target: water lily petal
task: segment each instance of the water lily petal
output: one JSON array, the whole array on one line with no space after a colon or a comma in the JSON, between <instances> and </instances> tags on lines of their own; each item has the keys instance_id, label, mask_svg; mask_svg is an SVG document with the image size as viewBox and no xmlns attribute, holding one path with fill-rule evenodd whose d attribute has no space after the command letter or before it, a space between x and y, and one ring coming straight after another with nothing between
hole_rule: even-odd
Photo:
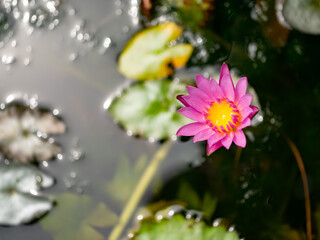
<instances>
[{"instance_id":1,"label":"water lily petal","mask_svg":"<svg viewBox=\"0 0 320 240\"><path fill-rule=\"evenodd\" d=\"M246 118L237 128L238 129L242 129L251 125L251 119L250 118Z\"/></svg>"},{"instance_id":2,"label":"water lily petal","mask_svg":"<svg viewBox=\"0 0 320 240\"><path fill-rule=\"evenodd\" d=\"M252 119L259 110L259 108L255 106L251 105L250 106L253 111L249 116L250 119Z\"/></svg>"},{"instance_id":3,"label":"water lily petal","mask_svg":"<svg viewBox=\"0 0 320 240\"><path fill-rule=\"evenodd\" d=\"M233 141L240 147L245 147L246 143L246 139L242 129L251 125L251 119L258 111L257 107L250 105L253 99L253 95L247 93L248 82L246 77L240 78L236 86L233 83L227 64L223 62L218 83L212 76L209 81L204 76L197 75L196 80L198 88L189 86L187 88L189 94L178 98L187 107L179 110L183 115L207 126L197 125L189 131L179 130L178 134L190 136L194 133L194 142L207 140L207 154L209 155L222 146L229 149Z\"/></svg>"},{"instance_id":4,"label":"water lily petal","mask_svg":"<svg viewBox=\"0 0 320 240\"><path fill-rule=\"evenodd\" d=\"M206 120L203 114L194 109L195 108L189 107L185 107L180 109L179 108L178 113L179 113L191 119L192 120L199 122L204 122Z\"/></svg>"},{"instance_id":5,"label":"water lily petal","mask_svg":"<svg viewBox=\"0 0 320 240\"><path fill-rule=\"evenodd\" d=\"M205 92L198 88L191 86L186 86L188 92L190 96L195 96L201 99L206 102L211 102L212 100L213 99L209 97Z\"/></svg>"},{"instance_id":6,"label":"water lily petal","mask_svg":"<svg viewBox=\"0 0 320 240\"><path fill-rule=\"evenodd\" d=\"M205 102L201 99L195 96L186 95L188 96L183 96L183 98L188 104L188 105L192 107L198 111L202 113L206 111L206 110L209 106L210 105L206 102Z\"/></svg>"},{"instance_id":7,"label":"water lily petal","mask_svg":"<svg viewBox=\"0 0 320 240\"><path fill-rule=\"evenodd\" d=\"M196 134L193 139L195 139L192 141L196 142L200 141L207 140L212 136L213 133L214 135L214 131L210 128L208 128L206 129L201 131Z\"/></svg>"},{"instance_id":8,"label":"water lily petal","mask_svg":"<svg viewBox=\"0 0 320 240\"><path fill-rule=\"evenodd\" d=\"M240 98L244 96L246 93L247 88L248 84L247 79L246 77L241 77L236 86L235 93L235 103L237 104Z\"/></svg>"},{"instance_id":9,"label":"water lily petal","mask_svg":"<svg viewBox=\"0 0 320 240\"><path fill-rule=\"evenodd\" d=\"M220 141L215 144L211 146L210 146L207 144L206 152L208 156L209 155L212 154L214 152L221 147L222 147L221 141Z\"/></svg>"},{"instance_id":10,"label":"water lily petal","mask_svg":"<svg viewBox=\"0 0 320 240\"><path fill-rule=\"evenodd\" d=\"M242 97L240 99L237 105L238 110L240 110L240 111L245 108L249 106L250 106L250 104L253 98L253 95L249 94L247 94Z\"/></svg>"},{"instance_id":11,"label":"water lily petal","mask_svg":"<svg viewBox=\"0 0 320 240\"><path fill-rule=\"evenodd\" d=\"M197 122L193 123L192 123L185 125L178 130L176 135L185 136L192 136L205 129L210 127L206 124L204 123L200 123Z\"/></svg>"},{"instance_id":12,"label":"water lily petal","mask_svg":"<svg viewBox=\"0 0 320 240\"><path fill-rule=\"evenodd\" d=\"M196 83L199 89L200 89L205 92L209 95L210 95L210 92L209 91L210 87L209 80L206 78L200 75L196 75Z\"/></svg>"},{"instance_id":13,"label":"water lily petal","mask_svg":"<svg viewBox=\"0 0 320 240\"><path fill-rule=\"evenodd\" d=\"M224 96L224 94L222 89L215 80L211 76L210 81L210 94L216 98L223 98Z\"/></svg>"},{"instance_id":14,"label":"water lily petal","mask_svg":"<svg viewBox=\"0 0 320 240\"><path fill-rule=\"evenodd\" d=\"M223 77L223 76L228 75L230 76L230 72L228 67L226 63L223 63L220 71L219 85L221 85L221 81Z\"/></svg>"},{"instance_id":15,"label":"water lily petal","mask_svg":"<svg viewBox=\"0 0 320 240\"><path fill-rule=\"evenodd\" d=\"M240 130L238 130L234 133L234 137L233 142L238 146L244 148L246 145L246 139L245 135L243 131L239 129Z\"/></svg>"},{"instance_id":16,"label":"water lily petal","mask_svg":"<svg viewBox=\"0 0 320 240\"><path fill-rule=\"evenodd\" d=\"M211 146L215 144L226 136L226 134L224 133L216 133L212 135L208 140L208 145Z\"/></svg>"},{"instance_id":17,"label":"water lily petal","mask_svg":"<svg viewBox=\"0 0 320 240\"><path fill-rule=\"evenodd\" d=\"M184 105L187 107L191 107L190 106L184 99L184 96L186 95L178 95L176 98Z\"/></svg>"},{"instance_id":18,"label":"water lily petal","mask_svg":"<svg viewBox=\"0 0 320 240\"><path fill-rule=\"evenodd\" d=\"M223 91L225 97L232 101L234 101L235 94L234 87L232 80L230 75L227 75L223 76L220 82L220 85Z\"/></svg>"},{"instance_id":19,"label":"water lily petal","mask_svg":"<svg viewBox=\"0 0 320 240\"><path fill-rule=\"evenodd\" d=\"M254 110L250 107L247 107L245 108L240 111L241 119L243 119L243 120L247 118L253 111Z\"/></svg>"},{"instance_id":20,"label":"water lily petal","mask_svg":"<svg viewBox=\"0 0 320 240\"><path fill-rule=\"evenodd\" d=\"M234 137L234 133L232 131L227 134L226 135L221 141L222 145L227 149L229 149L232 143Z\"/></svg>"}]
</instances>

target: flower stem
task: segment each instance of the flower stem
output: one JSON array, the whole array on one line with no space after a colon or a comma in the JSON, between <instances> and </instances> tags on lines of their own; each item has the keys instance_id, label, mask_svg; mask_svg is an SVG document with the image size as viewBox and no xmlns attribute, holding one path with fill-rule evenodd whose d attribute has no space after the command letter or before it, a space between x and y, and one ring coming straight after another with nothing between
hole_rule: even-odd
<instances>
[{"instance_id":1,"label":"flower stem","mask_svg":"<svg viewBox=\"0 0 320 240\"><path fill-rule=\"evenodd\" d=\"M118 240L131 217L142 197L146 189L150 183L160 164L164 160L168 153L172 144L170 140L163 144L163 145L156 153L150 162L144 173L140 179L130 198L125 207L121 215L117 225L114 227L109 237L109 240Z\"/></svg>"},{"instance_id":2,"label":"flower stem","mask_svg":"<svg viewBox=\"0 0 320 240\"><path fill-rule=\"evenodd\" d=\"M288 136L284 134L284 137L293 153L297 162L298 167L300 171L301 177L303 184L305 200L306 218L306 224L307 238L308 240L312 240L312 231L311 216L311 212L310 195L309 190L308 181L303 161L299 151L294 143Z\"/></svg>"}]
</instances>

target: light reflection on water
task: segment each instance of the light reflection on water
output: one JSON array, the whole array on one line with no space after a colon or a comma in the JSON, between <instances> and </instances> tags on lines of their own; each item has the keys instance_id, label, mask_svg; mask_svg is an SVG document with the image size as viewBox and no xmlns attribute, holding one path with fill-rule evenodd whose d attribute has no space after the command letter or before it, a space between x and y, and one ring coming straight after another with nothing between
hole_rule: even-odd
<instances>
[{"instance_id":1,"label":"light reflection on water","mask_svg":"<svg viewBox=\"0 0 320 240\"><path fill-rule=\"evenodd\" d=\"M46 6L53 18L47 16L39 10L32 15L30 11L20 10L20 16L17 12L14 19L15 27L11 36L8 32L5 37L0 35L0 41L3 45L0 49L1 58L0 69L0 102L7 102L17 94L32 96L37 96L37 104L47 106L53 109L53 113L61 115L68 128L68 132L62 136L55 137L64 150L55 161L43 162L39 167L43 169L56 179L57 184L46 192L54 195L68 190L79 194L83 192L108 203L108 197L97 193L97 185L112 179L115 170L118 165L119 155L126 154L132 163L142 154L147 154L150 159L160 146L151 139L147 140L128 137L127 133L116 126L111 117L105 110L103 105L118 87L128 81L118 73L116 61L117 56L130 36L140 27L137 23L137 16L134 11L137 1L133 1L127 5L120 1L81 1L71 0L62 2L54 1L48 1ZM168 179L179 168L183 167L199 154L199 148L190 142L186 143L176 142L162 168ZM1 234L0 240L17 239L22 236L26 239L42 240L51 238L41 228L37 222L31 225L15 227L0 227ZM15 8L14 1L10 1L8 8ZM149 191L145 196L144 201L152 195ZM30 25L24 23L28 19ZM119 9L124 13L119 15ZM75 144L75 138L80 141ZM66 13L60 17L61 12ZM59 9L59 14L54 12ZM84 23L79 25L79 20Z\"/></svg>"}]
</instances>

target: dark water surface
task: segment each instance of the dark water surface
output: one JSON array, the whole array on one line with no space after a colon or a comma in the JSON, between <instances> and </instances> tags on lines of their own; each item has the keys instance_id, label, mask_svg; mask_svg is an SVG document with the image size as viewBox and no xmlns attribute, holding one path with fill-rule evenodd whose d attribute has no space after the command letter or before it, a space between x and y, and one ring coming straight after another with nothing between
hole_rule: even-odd
<instances>
[{"instance_id":1,"label":"dark water surface","mask_svg":"<svg viewBox=\"0 0 320 240\"><path fill-rule=\"evenodd\" d=\"M250 85L254 87L259 97L264 119L257 127L249 128L251 137L240 158L234 157L239 153L235 145L228 151L221 149L206 159L203 143L193 144L191 140L176 141L156 176L161 182L159 191L148 190L140 203L141 207L156 200L180 200L188 203L190 196L176 196L182 184L189 183L201 199L207 191L218 198L218 206L212 218L224 217L236 225L239 232L247 239L296 239L289 237L289 227L300 233L305 232L305 214L303 189L300 175L294 157L283 136L288 135L299 149L305 164L310 186L314 235L317 228L316 210L320 211L320 177L319 139L320 131L318 114L320 109L319 48L320 38L291 30L283 46L273 46L263 34L265 26L252 19L251 13L255 2L249 1L220 1L216 7L224 10L218 11L207 29L202 32L209 45L207 58L194 57L189 67L194 66L197 61L211 65L220 64L225 61L242 75L248 76ZM33 96L37 95L39 105L59 110L60 114L67 126L67 133L56 138L63 149L61 160L57 159L46 164L40 164L40 168L56 178L56 185L44 192L53 196L68 191L78 194L85 194L105 203L116 213L120 214L122 209L100 188L112 180L121 157L127 157L132 165L144 154L149 161L162 144L130 136L114 123L112 118L104 108L105 101L120 87L128 82L117 70L117 57L126 42L142 25L132 11L135 2L95 0L87 1L68 0L61 3L59 25L50 31L47 27L35 28L32 34L28 36L29 26L25 23L14 19L13 36L8 39L5 33L0 36L0 41L4 40L4 46L0 50L0 58L4 61L3 55L16 57L12 64L0 64L0 102L5 102L7 97L13 94ZM15 227L0 227L0 240L23 239L43 240L52 238L38 222L26 225ZM84 22L83 32L90 35L94 45L74 33L77 24ZM79 160L75 160L71 151L84 154ZM110 233L111 228L100 230L106 236ZM76 183L67 184L76 176ZM189 208L197 208L190 203Z\"/></svg>"}]
</instances>

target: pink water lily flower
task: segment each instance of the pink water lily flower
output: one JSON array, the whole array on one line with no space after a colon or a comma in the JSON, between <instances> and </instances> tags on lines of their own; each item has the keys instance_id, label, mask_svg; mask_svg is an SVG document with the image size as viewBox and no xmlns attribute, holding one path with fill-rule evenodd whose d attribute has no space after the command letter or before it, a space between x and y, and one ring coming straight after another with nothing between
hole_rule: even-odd
<instances>
[{"instance_id":1,"label":"pink water lily flower","mask_svg":"<svg viewBox=\"0 0 320 240\"><path fill-rule=\"evenodd\" d=\"M194 142L207 140L207 154L210 155L219 148L223 146L228 150L233 142L243 148L246 146L246 138L242 129L251 125L251 119L258 111L257 107L250 105L253 95L246 94L247 86L247 77L240 78L235 88L227 65L225 62L221 68L219 85L211 76L209 80L200 75L196 75L196 81L197 87L187 86L188 95L181 95L176 98L186 106L178 110L178 112L195 121L182 127L178 130L177 135L186 136L194 136Z\"/></svg>"}]
</instances>

